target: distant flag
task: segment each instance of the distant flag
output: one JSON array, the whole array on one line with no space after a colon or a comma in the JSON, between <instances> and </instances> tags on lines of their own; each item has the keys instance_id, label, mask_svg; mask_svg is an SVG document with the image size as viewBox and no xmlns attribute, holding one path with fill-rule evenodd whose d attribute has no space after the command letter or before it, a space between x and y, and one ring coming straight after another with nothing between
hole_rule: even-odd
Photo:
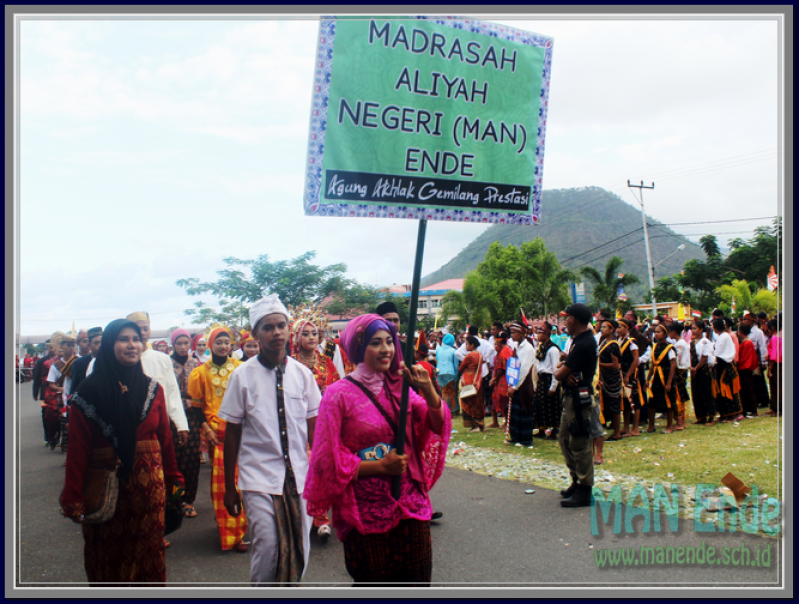
<instances>
[{"instance_id":1,"label":"distant flag","mask_svg":"<svg viewBox=\"0 0 800 604\"><path fill-rule=\"evenodd\" d=\"M419 335L415 346L415 351L419 351L421 343L427 345L426 337L424 329L421 328L419 331Z\"/></svg>"},{"instance_id":2,"label":"distant flag","mask_svg":"<svg viewBox=\"0 0 800 604\"><path fill-rule=\"evenodd\" d=\"M521 318L523 322L526 326L529 325L528 319L527 318L522 307L520 307L521 317Z\"/></svg>"},{"instance_id":3,"label":"distant flag","mask_svg":"<svg viewBox=\"0 0 800 604\"><path fill-rule=\"evenodd\" d=\"M774 266L770 266L770 271L767 277L767 286L769 291L774 291L779 287L779 283L778 277L775 271Z\"/></svg>"},{"instance_id":4,"label":"distant flag","mask_svg":"<svg viewBox=\"0 0 800 604\"><path fill-rule=\"evenodd\" d=\"M698 319L702 318L702 314L700 311L692 310L691 312L691 316L694 318Z\"/></svg>"},{"instance_id":5,"label":"distant flag","mask_svg":"<svg viewBox=\"0 0 800 604\"><path fill-rule=\"evenodd\" d=\"M734 315L736 314L736 302L735 297L732 298L731 307L731 314Z\"/></svg>"},{"instance_id":6,"label":"distant flag","mask_svg":"<svg viewBox=\"0 0 800 604\"><path fill-rule=\"evenodd\" d=\"M677 317L679 321L681 321L685 320L685 310L683 304L679 304L678 307L678 315Z\"/></svg>"}]
</instances>

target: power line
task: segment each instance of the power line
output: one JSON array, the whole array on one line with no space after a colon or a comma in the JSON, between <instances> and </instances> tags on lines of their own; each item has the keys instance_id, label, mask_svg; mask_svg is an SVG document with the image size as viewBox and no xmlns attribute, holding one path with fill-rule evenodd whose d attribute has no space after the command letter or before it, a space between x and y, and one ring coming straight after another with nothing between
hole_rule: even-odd
<instances>
[{"instance_id":1,"label":"power line","mask_svg":"<svg viewBox=\"0 0 800 604\"><path fill-rule=\"evenodd\" d=\"M699 225L706 224L724 223L733 222L753 221L762 220L773 219L777 216L767 216L765 217L746 218L734 219L721 220L709 221L693 222L681 223L661 223L662 225L667 226Z\"/></svg>"},{"instance_id":2,"label":"power line","mask_svg":"<svg viewBox=\"0 0 800 604\"><path fill-rule=\"evenodd\" d=\"M566 264L566 263L579 257L611 244L632 234L637 233L643 229L640 227L630 232L618 237L617 238L600 245L562 261L562 264Z\"/></svg>"},{"instance_id":3,"label":"power line","mask_svg":"<svg viewBox=\"0 0 800 604\"><path fill-rule=\"evenodd\" d=\"M637 240L629 244L624 245L609 252L603 254L588 261L584 264L576 267L572 267L573 270L579 269L590 265L598 260L602 259L619 251L628 247L630 247L639 243L644 243ZM652 239L665 237L670 235L654 235L650 238Z\"/></svg>"},{"instance_id":4,"label":"power line","mask_svg":"<svg viewBox=\"0 0 800 604\"><path fill-rule=\"evenodd\" d=\"M767 153L770 155L777 155L777 149L770 149L721 159L688 166L645 175L649 179L658 178L662 180L666 177L673 177L676 173L697 171L709 167L715 170L715 165L720 164L736 163L754 161L760 161L770 157L756 157Z\"/></svg>"},{"instance_id":5,"label":"power line","mask_svg":"<svg viewBox=\"0 0 800 604\"><path fill-rule=\"evenodd\" d=\"M658 180L664 181L698 175L713 171L746 165L751 163L755 163L760 161L764 161L776 158L766 157L765 158L757 159L711 168L689 172L672 176L662 177Z\"/></svg>"}]
</instances>

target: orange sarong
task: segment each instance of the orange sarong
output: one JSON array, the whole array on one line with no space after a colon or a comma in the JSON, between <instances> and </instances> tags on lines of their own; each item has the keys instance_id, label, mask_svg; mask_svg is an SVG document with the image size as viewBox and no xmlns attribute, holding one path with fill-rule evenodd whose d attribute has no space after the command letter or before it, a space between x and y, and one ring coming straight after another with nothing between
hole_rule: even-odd
<instances>
[{"instance_id":1,"label":"orange sarong","mask_svg":"<svg viewBox=\"0 0 800 604\"><path fill-rule=\"evenodd\" d=\"M238 517L231 516L227 511L224 505L225 481L223 450L224 438L224 428L217 427L217 435L220 440L220 444L213 447L209 441L208 446L213 452L211 482L211 497L222 546L222 550L230 550L241 541L247 531L248 523L243 505L242 512ZM238 485L238 464L235 471L236 482Z\"/></svg>"}]
</instances>

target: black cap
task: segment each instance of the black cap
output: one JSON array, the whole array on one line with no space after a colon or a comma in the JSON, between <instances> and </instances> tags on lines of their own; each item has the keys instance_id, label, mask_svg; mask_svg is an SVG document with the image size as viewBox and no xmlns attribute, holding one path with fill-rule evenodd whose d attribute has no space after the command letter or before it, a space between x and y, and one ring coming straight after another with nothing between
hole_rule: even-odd
<instances>
[{"instance_id":1,"label":"black cap","mask_svg":"<svg viewBox=\"0 0 800 604\"><path fill-rule=\"evenodd\" d=\"M588 324L592 318L591 310L585 304L577 303L570 306L564 311L568 317L570 314L582 324Z\"/></svg>"},{"instance_id":2,"label":"black cap","mask_svg":"<svg viewBox=\"0 0 800 604\"><path fill-rule=\"evenodd\" d=\"M382 316L388 313L395 313L400 314L396 305L393 301L386 301L377 306L375 313Z\"/></svg>"}]
</instances>

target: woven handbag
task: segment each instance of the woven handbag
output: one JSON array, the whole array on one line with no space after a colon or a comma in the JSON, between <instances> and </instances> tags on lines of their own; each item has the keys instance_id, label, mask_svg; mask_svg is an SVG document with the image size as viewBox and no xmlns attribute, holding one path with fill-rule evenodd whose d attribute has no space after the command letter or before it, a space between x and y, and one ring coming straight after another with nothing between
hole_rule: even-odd
<instances>
[{"instance_id":1,"label":"woven handbag","mask_svg":"<svg viewBox=\"0 0 800 604\"><path fill-rule=\"evenodd\" d=\"M113 470L89 468L86 472L84 490L85 512L83 523L97 524L109 521L115 514L119 491L119 478L118 473L121 461L117 460L116 466Z\"/></svg>"},{"instance_id":2,"label":"woven handbag","mask_svg":"<svg viewBox=\"0 0 800 604\"><path fill-rule=\"evenodd\" d=\"M482 366L483 365L479 364L476 370L475 375L473 379L473 384L465 385L459 384L459 400L477 395L478 393L477 389L474 385L478 378L478 374L480 371ZM463 377L461 381L463 383Z\"/></svg>"}]
</instances>

